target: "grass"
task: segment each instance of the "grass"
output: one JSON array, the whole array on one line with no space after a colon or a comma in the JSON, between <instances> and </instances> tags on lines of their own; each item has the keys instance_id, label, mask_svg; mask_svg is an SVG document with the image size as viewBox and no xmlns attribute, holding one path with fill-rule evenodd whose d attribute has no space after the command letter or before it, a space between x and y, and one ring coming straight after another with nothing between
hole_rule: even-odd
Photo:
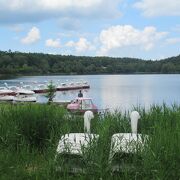
<instances>
[{"instance_id":1,"label":"grass","mask_svg":"<svg viewBox=\"0 0 180 180\"><path fill-rule=\"evenodd\" d=\"M52 105L39 105L35 104L23 105L14 105L4 104L0 106L0 179L8 180L9 179L101 179L180 179L180 106L174 105L171 107L166 107L166 105L158 106L153 106L147 111L142 108L137 108L141 116L138 128L140 133L149 135L150 139L147 146L144 151L138 152L134 155L121 154L116 157L115 161L121 166L125 162L129 163L135 168L131 170L123 171L119 173L112 173L109 161L110 144L112 135L119 132L131 132L128 113L116 112L112 114L107 114L102 120L99 116L92 120L91 129L92 133L100 134L99 140L96 146L90 149L89 153L81 159L86 169L86 173L82 174L71 174L66 171L59 173L56 169L58 163L65 167L65 163L61 157L59 162L55 161L56 150L60 137L66 133L75 132L83 132L83 117L77 116L69 116L65 109ZM76 163L76 158L75 156L72 163Z\"/></svg>"}]
</instances>

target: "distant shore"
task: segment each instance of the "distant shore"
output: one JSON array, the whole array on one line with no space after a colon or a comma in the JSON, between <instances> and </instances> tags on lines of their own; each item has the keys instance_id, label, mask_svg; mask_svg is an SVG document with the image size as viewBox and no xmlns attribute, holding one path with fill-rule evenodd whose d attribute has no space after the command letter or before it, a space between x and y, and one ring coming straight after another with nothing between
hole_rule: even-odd
<instances>
[{"instance_id":1,"label":"distant shore","mask_svg":"<svg viewBox=\"0 0 180 180\"><path fill-rule=\"evenodd\" d=\"M115 58L113 57L98 57L78 56L74 56L54 55L39 53L33 53L11 52L0 51L0 74L5 75L75 75L108 74L169 74L176 73L176 74L180 73L180 55L178 56L168 58L160 60L144 60L136 58L120 57Z\"/></svg>"}]
</instances>

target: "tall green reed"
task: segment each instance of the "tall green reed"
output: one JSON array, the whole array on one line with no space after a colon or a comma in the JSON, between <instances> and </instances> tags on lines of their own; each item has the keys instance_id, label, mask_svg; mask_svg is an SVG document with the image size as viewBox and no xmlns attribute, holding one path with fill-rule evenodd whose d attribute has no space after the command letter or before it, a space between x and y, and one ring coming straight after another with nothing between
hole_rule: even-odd
<instances>
[{"instance_id":1,"label":"tall green reed","mask_svg":"<svg viewBox=\"0 0 180 180\"><path fill-rule=\"evenodd\" d=\"M30 179L116 179L179 179L180 175L180 155L180 107L176 105L169 107L165 105L159 106L154 105L148 111L142 108L138 108L141 116L138 127L138 132L140 133L149 135L149 139L147 147L141 152L139 152L133 156L129 156L134 167L136 167L135 170L130 172L126 171L115 174L111 173L111 168L109 164L109 154L111 142L111 138L113 134L118 133L131 132L129 115L128 112L122 113L118 111L106 114L104 118L96 117L91 124L91 132L94 133L99 134L99 141L92 151L91 149L86 157L87 167L87 174L70 175L66 171L63 175L56 171L55 156L57 145L59 140L62 135L68 133L83 132L83 117L69 115L65 109L52 105L30 105L0 105L0 146L1 150L0 159L0 173L5 180L13 176L17 179L29 178ZM136 157L141 157L140 159Z\"/></svg>"}]
</instances>

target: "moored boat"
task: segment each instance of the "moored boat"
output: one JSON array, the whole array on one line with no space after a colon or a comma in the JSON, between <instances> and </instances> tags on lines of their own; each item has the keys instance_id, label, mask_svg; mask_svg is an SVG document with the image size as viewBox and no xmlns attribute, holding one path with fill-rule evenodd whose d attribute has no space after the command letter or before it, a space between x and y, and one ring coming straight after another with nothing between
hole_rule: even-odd
<instances>
[{"instance_id":1,"label":"moored boat","mask_svg":"<svg viewBox=\"0 0 180 180\"><path fill-rule=\"evenodd\" d=\"M71 112L84 113L84 112L89 110L95 113L99 112L98 111L98 109L96 105L95 106L91 98L77 98L75 99L71 102L71 103L67 105L67 109Z\"/></svg>"},{"instance_id":2,"label":"moored boat","mask_svg":"<svg viewBox=\"0 0 180 180\"><path fill-rule=\"evenodd\" d=\"M12 102L14 100L14 96L10 95L0 95L0 101L3 102Z\"/></svg>"},{"instance_id":3,"label":"moored boat","mask_svg":"<svg viewBox=\"0 0 180 180\"><path fill-rule=\"evenodd\" d=\"M97 144L99 139L99 135L91 133L90 127L91 125L91 121L94 117L93 113L90 111L86 111L84 115L84 133L71 133L63 135L60 139L58 145L56 152L55 160L56 160L57 167L56 169L61 172L66 172L75 174L78 173L83 173L87 172L87 164L88 160L87 157L91 157L92 153L97 148ZM92 161L91 162L92 167L96 164Z\"/></svg>"},{"instance_id":4,"label":"moored boat","mask_svg":"<svg viewBox=\"0 0 180 180\"><path fill-rule=\"evenodd\" d=\"M14 102L36 102L37 100L38 99L34 96L32 96L36 93L35 92L28 90L23 89L19 89L17 92L17 94L14 98Z\"/></svg>"},{"instance_id":5,"label":"moored boat","mask_svg":"<svg viewBox=\"0 0 180 180\"><path fill-rule=\"evenodd\" d=\"M8 89L5 87L0 87L0 96L9 95L10 96L14 96L16 93L12 90Z\"/></svg>"},{"instance_id":6,"label":"moored boat","mask_svg":"<svg viewBox=\"0 0 180 180\"><path fill-rule=\"evenodd\" d=\"M113 135L112 134L110 151L109 160L109 164L113 173L121 172L125 172L129 171L133 172L134 171L138 168L141 168L133 165L133 157L137 159L141 159L141 152L146 148L148 144L147 144L149 140L149 136L145 134L141 134L137 133L137 129L138 121L140 117L139 113L137 111L133 111L130 116L131 122L131 126L132 132L130 133L117 133Z\"/></svg>"}]
</instances>

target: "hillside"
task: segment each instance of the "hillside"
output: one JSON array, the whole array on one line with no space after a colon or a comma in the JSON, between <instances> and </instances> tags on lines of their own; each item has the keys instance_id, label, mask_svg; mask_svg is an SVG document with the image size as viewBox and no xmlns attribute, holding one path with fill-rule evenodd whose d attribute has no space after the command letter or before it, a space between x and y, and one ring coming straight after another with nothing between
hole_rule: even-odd
<instances>
[{"instance_id":1,"label":"hillside","mask_svg":"<svg viewBox=\"0 0 180 180\"><path fill-rule=\"evenodd\" d=\"M20 74L24 75L37 74L112 74L145 73L180 73L180 55L178 56L156 61L148 60L144 60L132 58L122 58L100 57L94 57L76 56L68 55L70 56L58 55L54 55L39 53L26 53L6 51L0 51L0 74L3 75Z\"/></svg>"}]
</instances>

